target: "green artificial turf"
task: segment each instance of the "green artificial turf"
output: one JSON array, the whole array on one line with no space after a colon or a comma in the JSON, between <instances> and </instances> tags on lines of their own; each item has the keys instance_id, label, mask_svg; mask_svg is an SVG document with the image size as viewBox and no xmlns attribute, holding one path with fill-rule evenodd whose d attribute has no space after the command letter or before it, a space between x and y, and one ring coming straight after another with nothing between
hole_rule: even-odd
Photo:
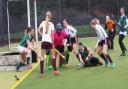
<instances>
[{"instance_id":1,"label":"green artificial turf","mask_svg":"<svg viewBox=\"0 0 128 89\"><path fill-rule=\"evenodd\" d=\"M119 47L118 40L118 35L115 40L115 48L111 53L109 50L109 53L116 64L116 66L114 69L106 68L103 66L96 67L86 68L80 70L76 70L76 66L78 63L78 62L73 54L71 54L70 59L69 65L65 68L63 69L59 69L60 73L60 75L58 76L53 75L53 71L46 68L45 67L45 72L44 79L42 80L39 79L39 65L20 85L15 89L127 89L128 87L128 55L124 57L120 57L121 51ZM96 38L83 38L79 40L85 45L93 49L96 43ZM126 45L127 48L128 46L128 36L124 41ZM98 55L96 54L95 54L96 56ZM1 89L3 89L2 87Z\"/></svg>"}]
</instances>

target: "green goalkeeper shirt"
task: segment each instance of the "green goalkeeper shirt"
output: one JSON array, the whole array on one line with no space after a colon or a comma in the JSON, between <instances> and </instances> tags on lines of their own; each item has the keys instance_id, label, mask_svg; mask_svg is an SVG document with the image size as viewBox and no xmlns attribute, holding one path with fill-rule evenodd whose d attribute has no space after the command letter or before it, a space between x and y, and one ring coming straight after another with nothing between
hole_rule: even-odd
<instances>
[{"instance_id":1,"label":"green goalkeeper shirt","mask_svg":"<svg viewBox=\"0 0 128 89\"><path fill-rule=\"evenodd\" d=\"M79 50L79 54L80 54L83 60L86 60L87 56L88 58L89 52L87 49L88 48L84 46L84 50L82 51Z\"/></svg>"},{"instance_id":2,"label":"green goalkeeper shirt","mask_svg":"<svg viewBox=\"0 0 128 89\"><path fill-rule=\"evenodd\" d=\"M121 27L125 32L126 30L126 28L125 27L127 23L126 22L127 16L125 15L123 16L122 17L121 15L120 20L119 22Z\"/></svg>"},{"instance_id":3,"label":"green goalkeeper shirt","mask_svg":"<svg viewBox=\"0 0 128 89\"><path fill-rule=\"evenodd\" d=\"M27 47L27 41L30 41L31 38L30 38L29 34L26 34L20 42L20 46Z\"/></svg>"}]
</instances>

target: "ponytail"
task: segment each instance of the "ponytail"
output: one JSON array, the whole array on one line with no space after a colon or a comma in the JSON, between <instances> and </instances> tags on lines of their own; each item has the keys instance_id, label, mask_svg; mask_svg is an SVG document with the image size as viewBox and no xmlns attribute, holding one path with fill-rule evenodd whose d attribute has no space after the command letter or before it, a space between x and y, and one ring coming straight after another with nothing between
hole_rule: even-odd
<instances>
[{"instance_id":1,"label":"ponytail","mask_svg":"<svg viewBox=\"0 0 128 89\"><path fill-rule=\"evenodd\" d=\"M45 34L48 34L49 26L49 17L47 15L45 20L46 22L45 26L46 24L46 30Z\"/></svg>"},{"instance_id":2,"label":"ponytail","mask_svg":"<svg viewBox=\"0 0 128 89\"><path fill-rule=\"evenodd\" d=\"M45 34L48 34L49 26L49 21L51 17L51 12L49 11L47 11L46 16L46 20L45 18L46 25L45 23L46 27L46 31Z\"/></svg>"}]
</instances>

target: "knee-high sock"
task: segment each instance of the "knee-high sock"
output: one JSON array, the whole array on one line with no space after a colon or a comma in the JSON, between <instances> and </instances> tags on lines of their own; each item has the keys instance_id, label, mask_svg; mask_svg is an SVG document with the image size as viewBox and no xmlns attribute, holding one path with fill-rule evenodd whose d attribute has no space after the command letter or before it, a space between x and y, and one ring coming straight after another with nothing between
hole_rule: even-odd
<instances>
[{"instance_id":1,"label":"knee-high sock","mask_svg":"<svg viewBox=\"0 0 128 89\"><path fill-rule=\"evenodd\" d=\"M62 66L64 64L64 60L60 55L59 57L59 66ZM64 53L61 54L64 55Z\"/></svg>"},{"instance_id":2,"label":"knee-high sock","mask_svg":"<svg viewBox=\"0 0 128 89\"><path fill-rule=\"evenodd\" d=\"M17 66L16 68L17 72L23 64L21 61Z\"/></svg>"},{"instance_id":3,"label":"knee-high sock","mask_svg":"<svg viewBox=\"0 0 128 89\"><path fill-rule=\"evenodd\" d=\"M114 36L112 36L110 40L111 44L111 47L109 48L113 49L114 47L114 43L113 39L114 41Z\"/></svg>"},{"instance_id":4,"label":"knee-high sock","mask_svg":"<svg viewBox=\"0 0 128 89\"><path fill-rule=\"evenodd\" d=\"M40 61L40 73L43 74L44 72L44 61Z\"/></svg>"},{"instance_id":5,"label":"knee-high sock","mask_svg":"<svg viewBox=\"0 0 128 89\"><path fill-rule=\"evenodd\" d=\"M56 71L57 70L56 65L56 59L52 59L52 63L54 71Z\"/></svg>"},{"instance_id":6,"label":"knee-high sock","mask_svg":"<svg viewBox=\"0 0 128 89\"><path fill-rule=\"evenodd\" d=\"M53 55L49 54L48 61L48 67L51 66L52 66L52 56Z\"/></svg>"},{"instance_id":7,"label":"knee-high sock","mask_svg":"<svg viewBox=\"0 0 128 89\"><path fill-rule=\"evenodd\" d=\"M106 65L108 63L108 61L104 54L102 53L99 55L102 59L103 57L103 59L105 62Z\"/></svg>"},{"instance_id":8,"label":"knee-high sock","mask_svg":"<svg viewBox=\"0 0 128 89\"><path fill-rule=\"evenodd\" d=\"M27 65L31 64L30 63L30 57L27 57Z\"/></svg>"},{"instance_id":9,"label":"knee-high sock","mask_svg":"<svg viewBox=\"0 0 128 89\"><path fill-rule=\"evenodd\" d=\"M70 54L69 53L66 57L66 62L68 65L69 59Z\"/></svg>"},{"instance_id":10,"label":"knee-high sock","mask_svg":"<svg viewBox=\"0 0 128 89\"><path fill-rule=\"evenodd\" d=\"M109 37L109 39L108 50L111 48L111 42Z\"/></svg>"},{"instance_id":11,"label":"knee-high sock","mask_svg":"<svg viewBox=\"0 0 128 89\"><path fill-rule=\"evenodd\" d=\"M112 38L111 45L111 49L115 48L114 47L114 43Z\"/></svg>"},{"instance_id":12,"label":"knee-high sock","mask_svg":"<svg viewBox=\"0 0 128 89\"><path fill-rule=\"evenodd\" d=\"M65 64L68 64L69 60L69 57L70 55L68 51L67 51L64 53L65 57L65 62L64 60Z\"/></svg>"},{"instance_id":13,"label":"knee-high sock","mask_svg":"<svg viewBox=\"0 0 128 89\"><path fill-rule=\"evenodd\" d=\"M114 63L113 62L109 54L105 55L107 59L108 59L110 63Z\"/></svg>"}]
</instances>

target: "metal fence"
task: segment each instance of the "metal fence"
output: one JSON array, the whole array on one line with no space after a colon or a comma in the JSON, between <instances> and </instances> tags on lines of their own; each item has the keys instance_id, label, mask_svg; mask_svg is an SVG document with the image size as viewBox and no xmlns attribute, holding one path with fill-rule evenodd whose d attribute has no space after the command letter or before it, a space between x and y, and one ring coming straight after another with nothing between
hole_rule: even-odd
<instances>
[{"instance_id":1,"label":"metal fence","mask_svg":"<svg viewBox=\"0 0 128 89\"><path fill-rule=\"evenodd\" d=\"M89 25L90 19L98 17L103 25L105 22L105 16L108 14L114 14L118 19L119 15L119 8L122 6L126 7L126 10L128 5L124 5L127 4L128 4L127 0L37 0L37 7L38 21L38 25L43 19L44 21L45 13L47 10L51 10L53 13L53 17L52 21L56 24L58 22L62 22L62 21L64 18L69 19L72 23L78 30L78 34L85 37L86 36L93 36L94 34L94 32L89 29L91 29ZM26 25L27 27L27 0L9 0L11 1L4 0L0 0L0 44L1 42L0 46L7 44L8 44L8 32L7 9L8 7L9 16L10 30L11 36L10 34L11 43L16 42L17 42L22 38L23 34L23 30ZM33 0L30 0L30 4L31 14L30 13L31 19L31 25L34 26L34 9L33 4L34 6ZM7 3L8 1L8 5ZM126 3L123 3L124 2Z\"/></svg>"}]
</instances>

